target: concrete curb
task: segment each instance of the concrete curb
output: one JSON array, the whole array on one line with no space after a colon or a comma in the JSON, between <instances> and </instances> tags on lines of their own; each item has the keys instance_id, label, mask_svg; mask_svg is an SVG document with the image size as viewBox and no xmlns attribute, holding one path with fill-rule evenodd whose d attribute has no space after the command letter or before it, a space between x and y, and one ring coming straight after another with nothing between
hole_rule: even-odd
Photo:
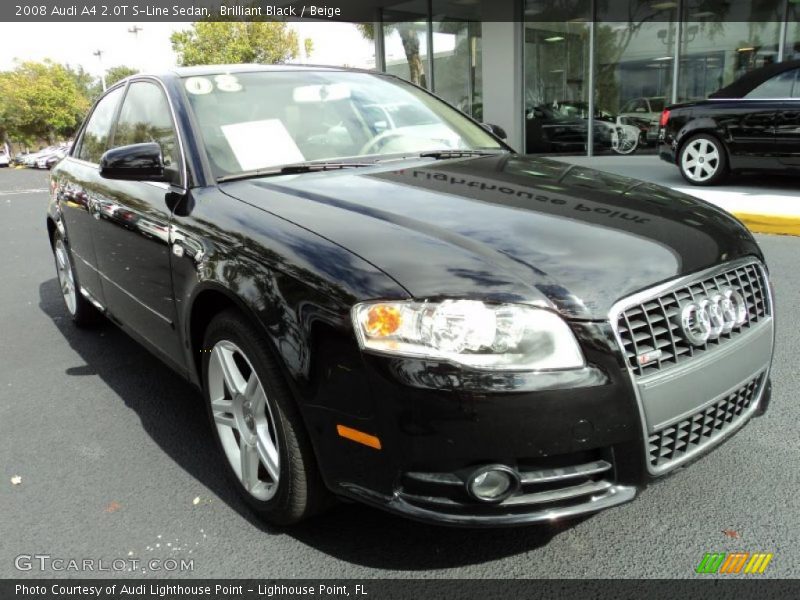
<instances>
[{"instance_id":1,"label":"concrete curb","mask_svg":"<svg viewBox=\"0 0 800 600\"><path fill-rule=\"evenodd\" d=\"M760 233L784 235L800 236L800 217L732 212L732 214L745 224L749 230L755 233Z\"/></svg>"}]
</instances>

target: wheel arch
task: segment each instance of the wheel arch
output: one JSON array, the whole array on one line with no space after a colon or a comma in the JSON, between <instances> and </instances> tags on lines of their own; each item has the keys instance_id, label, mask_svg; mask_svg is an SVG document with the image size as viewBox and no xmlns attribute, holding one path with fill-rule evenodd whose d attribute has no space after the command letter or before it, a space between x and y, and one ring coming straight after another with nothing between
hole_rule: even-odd
<instances>
[{"instance_id":1,"label":"wheel arch","mask_svg":"<svg viewBox=\"0 0 800 600\"><path fill-rule=\"evenodd\" d=\"M54 219L48 215L46 219L46 222L49 240L51 248L54 248L55 236L57 230L57 226Z\"/></svg>"},{"instance_id":2,"label":"wheel arch","mask_svg":"<svg viewBox=\"0 0 800 600\"><path fill-rule=\"evenodd\" d=\"M249 306L245 300L228 288L216 282L207 282L193 294L187 314L185 332L190 356L189 369L190 378L198 387L202 387L202 349L203 338L208 325L215 316L226 310L234 310L239 313L256 327L263 329L262 324L255 311Z\"/></svg>"}]
</instances>

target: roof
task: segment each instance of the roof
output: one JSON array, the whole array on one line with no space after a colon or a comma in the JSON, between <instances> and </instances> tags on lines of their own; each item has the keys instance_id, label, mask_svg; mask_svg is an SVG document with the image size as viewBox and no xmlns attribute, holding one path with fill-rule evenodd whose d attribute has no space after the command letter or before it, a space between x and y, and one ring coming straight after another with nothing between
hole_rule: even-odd
<instances>
[{"instance_id":1,"label":"roof","mask_svg":"<svg viewBox=\"0 0 800 600\"><path fill-rule=\"evenodd\" d=\"M796 68L800 68L800 60L789 61L771 64L749 72L730 84L709 95L709 98L741 98L765 81L778 74Z\"/></svg>"},{"instance_id":2,"label":"roof","mask_svg":"<svg viewBox=\"0 0 800 600\"><path fill-rule=\"evenodd\" d=\"M201 76L225 73L259 72L280 71L340 71L373 72L368 70L326 65L288 64L269 65L259 64L230 64L228 65L208 65L184 67L176 67L171 72L180 77Z\"/></svg>"}]
</instances>

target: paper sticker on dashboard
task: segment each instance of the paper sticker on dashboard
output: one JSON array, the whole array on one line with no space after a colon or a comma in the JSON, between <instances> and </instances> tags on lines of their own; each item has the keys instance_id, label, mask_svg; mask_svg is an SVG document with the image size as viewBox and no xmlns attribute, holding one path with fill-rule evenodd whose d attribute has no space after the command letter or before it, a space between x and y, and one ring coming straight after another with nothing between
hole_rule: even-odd
<instances>
[{"instance_id":1,"label":"paper sticker on dashboard","mask_svg":"<svg viewBox=\"0 0 800 600\"><path fill-rule=\"evenodd\" d=\"M222 126L222 131L233 152L236 159L243 170L250 170L305 161L304 156L283 124L279 119L264 120L239 123Z\"/></svg>"}]
</instances>

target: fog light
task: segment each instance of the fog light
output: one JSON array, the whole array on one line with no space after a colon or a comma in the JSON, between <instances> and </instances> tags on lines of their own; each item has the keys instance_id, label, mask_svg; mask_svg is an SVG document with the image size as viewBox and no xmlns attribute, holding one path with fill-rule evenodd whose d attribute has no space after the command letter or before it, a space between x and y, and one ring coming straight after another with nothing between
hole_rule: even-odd
<instances>
[{"instance_id":1,"label":"fog light","mask_svg":"<svg viewBox=\"0 0 800 600\"><path fill-rule=\"evenodd\" d=\"M467 489L469 494L477 500L490 503L497 503L501 502L516 492L519 486L519 478L513 470L503 465L493 465L478 469L467 479Z\"/></svg>"}]
</instances>

